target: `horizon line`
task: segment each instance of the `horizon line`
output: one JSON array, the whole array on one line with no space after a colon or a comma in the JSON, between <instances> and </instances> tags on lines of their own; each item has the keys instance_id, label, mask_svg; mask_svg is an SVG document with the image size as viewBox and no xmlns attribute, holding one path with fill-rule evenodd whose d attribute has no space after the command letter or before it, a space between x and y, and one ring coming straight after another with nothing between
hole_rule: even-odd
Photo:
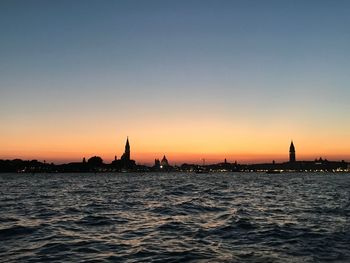
<instances>
[{"instance_id":1,"label":"horizon line","mask_svg":"<svg viewBox=\"0 0 350 263\"><path fill-rule=\"evenodd\" d=\"M220 158L203 158L195 160L184 160L173 161L169 160L169 163L172 163L172 165L185 164L201 164L205 159L205 165L208 165L222 163L226 160L228 164L229 163L248 164L259 164L276 162L277 163L285 163L289 162L288 158L277 158L269 159L261 157L262 158L248 159L236 159L222 157ZM51 163L55 164L80 163L84 158L87 160L91 158L96 156L101 157L104 163L107 164L113 162L114 158L104 159L99 155L93 154L90 156L83 156L80 158L58 159L54 158L44 158L12 156L13 157L0 157L0 160L8 160L12 161L17 159L25 161L31 161L35 160L41 162ZM296 162L306 162L315 161L320 159L325 160L332 162L350 162L349 157L345 158L329 158L326 156L321 156L317 157L306 157L297 159ZM152 165L155 161L144 161L135 159L136 164L141 165ZM164 155L167 156L167 154Z\"/></svg>"}]
</instances>

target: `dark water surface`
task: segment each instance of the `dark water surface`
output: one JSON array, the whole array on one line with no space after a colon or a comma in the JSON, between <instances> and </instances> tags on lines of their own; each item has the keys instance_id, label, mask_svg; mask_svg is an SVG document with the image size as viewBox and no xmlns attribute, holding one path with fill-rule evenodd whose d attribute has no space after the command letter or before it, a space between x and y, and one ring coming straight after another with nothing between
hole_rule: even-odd
<instances>
[{"instance_id":1,"label":"dark water surface","mask_svg":"<svg viewBox=\"0 0 350 263\"><path fill-rule=\"evenodd\" d=\"M79 262L184 262L188 261L203 262L350 262L350 174L283 174L273 175L248 173L194 174L167 173L161 174L39 174L32 175L18 174L0 174L0 262Z\"/></svg>"}]
</instances>

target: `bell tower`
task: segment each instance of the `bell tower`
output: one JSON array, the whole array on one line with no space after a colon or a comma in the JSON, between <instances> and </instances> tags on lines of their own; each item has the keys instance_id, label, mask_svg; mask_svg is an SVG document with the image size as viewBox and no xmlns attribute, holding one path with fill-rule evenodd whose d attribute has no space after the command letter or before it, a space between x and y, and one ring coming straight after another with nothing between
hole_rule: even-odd
<instances>
[{"instance_id":1,"label":"bell tower","mask_svg":"<svg viewBox=\"0 0 350 263\"><path fill-rule=\"evenodd\" d=\"M296 161L295 147L294 146L293 142L292 140L290 145L289 152L289 162L291 162L291 163Z\"/></svg>"},{"instance_id":2,"label":"bell tower","mask_svg":"<svg viewBox=\"0 0 350 263\"><path fill-rule=\"evenodd\" d=\"M129 141L127 136L127 140L126 142L124 156L126 161L130 161L130 146Z\"/></svg>"}]
</instances>

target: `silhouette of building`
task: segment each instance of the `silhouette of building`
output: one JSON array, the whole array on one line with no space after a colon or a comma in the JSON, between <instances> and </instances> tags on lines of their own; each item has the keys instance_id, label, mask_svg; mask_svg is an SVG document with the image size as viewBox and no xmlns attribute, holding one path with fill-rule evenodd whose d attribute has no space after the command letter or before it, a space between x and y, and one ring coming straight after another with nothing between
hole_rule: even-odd
<instances>
[{"instance_id":1,"label":"silhouette of building","mask_svg":"<svg viewBox=\"0 0 350 263\"><path fill-rule=\"evenodd\" d=\"M289 162L293 163L296 162L296 157L295 148L292 140L290 145L289 152Z\"/></svg>"},{"instance_id":2,"label":"silhouette of building","mask_svg":"<svg viewBox=\"0 0 350 263\"><path fill-rule=\"evenodd\" d=\"M165 155L164 154L162 161L161 159L160 165L163 167L168 167L169 165L168 161Z\"/></svg>"},{"instance_id":3,"label":"silhouette of building","mask_svg":"<svg viewBox=\"0 0 350 263\"><path fill-rule=\"evenodd\" d=\"M155 168L159 169L161 164L160 165L160 160L159 159L155 159L154 165L154 169Z\"/></svg>"},{"instance_id":4,"label":"silhouette of building","mask_svg":"<svg viewBox=\"0 0 350 263\"><path fill-rule=\"evenodd\" d=\"M161 159L155 159L154 166L152 168L153 171L165 171L167 172L174 171L174 167L170 165L165 155L162 156L164 157L160 160Z\"/></svg>"},{"instance_id":5,"label":"silhouette of building","mask_svg":"<svg viewBox=\"0 0 350 263\"><path fill-rule=\"evenodd\" d=\"M122 161L126 163L129 162L130 162L130 146L129 141L127 136L126 146L125 144L125 150L121 158Z\"/></svg>"},{"instance_id":6,"label":"silhouette of building","mask_svg":"<svg viewBox=\"0 0 350 263\"><path fill-rule=\"evenodd\" d=\"M129 171L134 169L136 165L135 161L130 159L130 144L127 136L124 153L122 155L120 159L119 158L118 160L116 155L115 157L111 164L113 168L113 169L120 170L125 170Z\"/></svg>"},{"instance_id":7,"label":"silhouette of building","mask_svg":"<svg viewBox=\"0 0 350 263\"><path fill-rule=\"evenodd\" d=\"M97 156L92 156L94 157L89 158L87 162L91 167L96 167L101 166L103 165L103 161L101 157Z\"/></svg>"}]
</instances>

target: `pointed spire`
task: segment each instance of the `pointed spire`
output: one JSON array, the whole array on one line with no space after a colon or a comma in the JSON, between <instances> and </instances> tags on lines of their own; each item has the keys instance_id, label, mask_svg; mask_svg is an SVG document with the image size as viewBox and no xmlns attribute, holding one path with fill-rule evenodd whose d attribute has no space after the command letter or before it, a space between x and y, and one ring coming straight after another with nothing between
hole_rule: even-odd
<instances>
[{"instance_id":1,"label":"pointed spire","mask_svg":"<svg viewBox=\"0 0 350 263\"><path fill-rule=\"evenodd\" d=\"M293 145L293 140L291 140L290 149L291 152L294 152L295 150L294 143Z\"/></svg>"},{"instance_id":2,"label":"pointed spire","mask_svg":"<svg viewBox=\"0 0 350 263\"><path fill-rule=\"evenodd\" d=\"M294 144L292 139L291 142L289 150L289 161L291 162L295 162L296 160L295 153L295 149Z\"/></svg>"}]
</instances>

